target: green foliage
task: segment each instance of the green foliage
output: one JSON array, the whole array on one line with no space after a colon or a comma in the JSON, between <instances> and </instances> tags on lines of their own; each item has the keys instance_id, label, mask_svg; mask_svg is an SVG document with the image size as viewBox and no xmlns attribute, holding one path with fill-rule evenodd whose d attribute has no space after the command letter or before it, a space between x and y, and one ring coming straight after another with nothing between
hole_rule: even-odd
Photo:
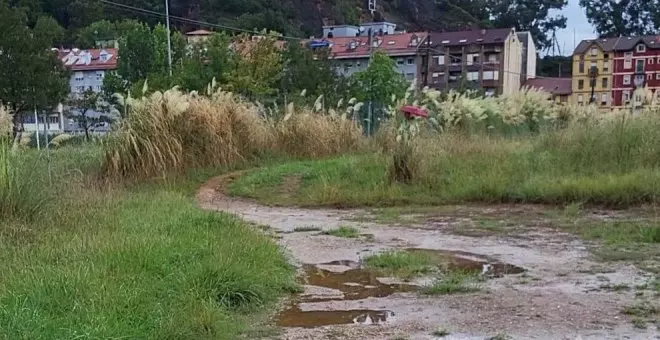
<instances>
[{"instance_id":1,"label":"green foliage","mask_svg":"<svg viewBox=\"0 0 660 340\"><path fill-rule=\"evenodd\" d=\"M104 110L102 100L103 94L99 92L96 92L90 88L81 93L75 93L71 95L68 101L68 104L70 108L67 114L68 117L78 124L78 126L84 130L85 134L85 139L89 142L89 132L92 127L98 123L105 122L109 123L112 121L111 117L106 114L100 114L97 116L89 116L94 111L99 111Z\"/></svg>"},{"instance_id":2,"label":"green foliage","mask_svg":"<svg viewBox=\"0 0 660 340\"><path fill-rule=\"evenodd\" d=\"M40 16L37 21L34 27L34 32L35 36L39 38L45 40L44 45L49 46L54 46L59 44L63 42L65 34L64 29L58 24L56 20L49 16Z\"/></svg>"},{"instance_id":3,"label":"green foliage","mask_svg":"<svg viewBox=\"0 0 660 340\"><path fill-rule=\"evenodd\" d=\"M477 274L471 272L455 271L451 271L442 274L430 285L424 288L424 293L430 295L444 295L466 293L470 293L479 291L479 278Z\"/></svg>"},{"instance_id":4,"label":"green foliage","mask_svg":"<svg viewBox=\"0 0 660 340\"><path fill-rule=\"evenodd\" d=\"M636 1L596 0L580 0L580 6L585 8L588 20L595 28L601 37L636 36L655 34L660 26L660 17L658 14L658 8L660 8L660 1L656 0Z\"/></svg>"},{"instance_id":5,"label":"green foliage","mask_svg":"<svg viewBox=\"0 0 660 340\"><path fill-rule=\"evenodd\" d=\"M241 94L252 100L262 100L277 94L278 85L281 79L283 72L283 59L277 44L277 36L274 32L266 34L264 31L265 36L261 40L253 41L246 34L235 40L235 51L238 55L234 67L230 69L226 77L228 89Z\"/></svg>"},{"instance_id":6,"label":"green foliage","mask_svg":"<svg viewBox=\"0 0 660 340\"><path fill-rule=\"evenodd\" d=\"M26 26L26 17L21 11L9 8L4 2L0 2L0 29L3 33L0 37L0 87L0 97L5 105L9 106L12 112L19 112L15 117L15 123L20 122L21 117L20 113L27 109L50 109L65 98L69 90L68 77L64 67L55 54L50 51L53 36L37 36L38 31L33 30ZM53 22L44 18L38 27L39 31L44 29Z\"/></svg>"},{"instance_id":7,"label":"green foliage","mask_svg":"<svg viewBox=\"0 0 660 340\"><path fill-rule=\"evenodd\" d=\"M81 48L91 48L95 47L97 42L102 41L119 40L119 34L117 30L117 25L114 23L104 19L93 23L81 29L76 40L76 44Z\"/></svg>"},{"instance_id":8,"label":"green foliage","mask_svg":"<svg viewBox=\"0 0 660 340\"><path fill-rule=\"evenodd\" d=\"M212 83L213 79L221 83L225 83L227 75L235 61L235 56L231 54L229 47L230 43L229 36L223 33L215 33L208 39L192 46L186 56L181 58L174 71L174 82L185 90L204 92L207 86Z\"/></svg>"},{"instance_id":9,"label":"green foliage","mask_svg":"<svg viewBox=\"0 0 660 340\"><path fill-rule=\"evenodd\" d=\"M352 92L359 101L365 102L370 101L383 104L391 102L391 96L402 97L405 92L408 85L406 81L402 75L395 70L395 62L384 52L379 51L374 54L370 63L367 69L357 73L352 76Z\"/></svg>"},{"instance_id":10,"label":"green foliage","mask_svg":"<svg viewBox=\"0 0 660 340\"><path fill-rule=\"evenodd\" d=\"M133 29L128 31L121 37L119 45L120 55L117 68L117 74L127 81L131 84L144 79L155 69L156 57L156 48L154 38L149 28L143 24L138 24Z\"/></svg>"},{"instance_id":11,"label":"green foliage","mask_svg":"<svg viewBox=\"0 0 660 340\"><path fill-rule=\"evenodd\" d=\"M324 232L325 235L333 236L337 237L346 238L358 238L360 235L358 230L352 227L346 226L341 226L341 227Z\"/></svg>"}]
</instances>

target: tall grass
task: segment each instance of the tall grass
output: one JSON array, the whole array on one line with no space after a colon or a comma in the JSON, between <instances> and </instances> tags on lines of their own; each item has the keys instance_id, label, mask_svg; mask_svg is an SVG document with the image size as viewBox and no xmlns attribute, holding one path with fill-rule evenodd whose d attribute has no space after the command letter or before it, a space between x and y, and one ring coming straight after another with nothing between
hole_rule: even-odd
<instances>
[{"instance_id":1,"label":"tall grass","mask_svg":"<svg viewBox=\"0 0 660 340\"><path fill-rule=\"evenodd\" d=\"M268 118L259 106L243 101L233 94L219 90L207 97L184 93L175 88L162 93L157 91L150 96L129 102L129 114L106 146L107 172L113 176L128 176L133 175L148 176L161 175L193 167L234 166L249 163L268 155L281 155L289 157L321 157L359 149L363 138L360 129L351 121L342 116L319 114L310 109L292 110L282 119L273 120Z\"/></svg>"}]
</instances>

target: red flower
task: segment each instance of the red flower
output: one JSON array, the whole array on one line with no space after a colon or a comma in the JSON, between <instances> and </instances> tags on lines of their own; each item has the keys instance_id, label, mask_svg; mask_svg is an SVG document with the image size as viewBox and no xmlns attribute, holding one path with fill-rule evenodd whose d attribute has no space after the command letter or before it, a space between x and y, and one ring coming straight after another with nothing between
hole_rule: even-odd
<instances>
[{"instance_id":1,"label":"red flower","mask_svg":"<svg viewBox=\"0 0 660 340\"><path fill-rule=\"evenodd\" d=\"M402 112L406 119L411 119L416 117L427 118L428 116L428 112L422 108L416 106L408 105L407 106L403 106L400 110Z\"/></svg>"}]
</instances>

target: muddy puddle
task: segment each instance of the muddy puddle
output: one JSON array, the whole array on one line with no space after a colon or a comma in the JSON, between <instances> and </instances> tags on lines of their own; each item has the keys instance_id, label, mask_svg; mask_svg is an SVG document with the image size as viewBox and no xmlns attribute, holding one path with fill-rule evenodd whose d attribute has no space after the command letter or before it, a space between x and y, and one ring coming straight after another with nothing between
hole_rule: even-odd
<instances>
[{"instance_id":1,"label":"muddy puddle","mask_svg":"<svg viewBox=\"0 0 660 340\"><path fill-rule=\"evenodd\" d=\"M335 261L316 265L308 264L302 266L305 273L303 283L308 287L320 288L320 291L299 295L278 315L276 320L278 325L284 327L295 327L310 328L330 325L349 324L371 325L384 323L391 320L394 316L394 312L387 310L306 310L302 307L306 304L333 301L350 301L371 298L384 298L396 293L412 292L418 290L419 286L407 284L386 284L377 279L385 277L378 272L370 269L363 268L360 263L349 261ZM417 249L409 249L405 251L421 253L432 258L442 270L462 270L480 273L490 277L522 273L525 269L474 254L439 250Z\"/></svg>"}]
</instances>

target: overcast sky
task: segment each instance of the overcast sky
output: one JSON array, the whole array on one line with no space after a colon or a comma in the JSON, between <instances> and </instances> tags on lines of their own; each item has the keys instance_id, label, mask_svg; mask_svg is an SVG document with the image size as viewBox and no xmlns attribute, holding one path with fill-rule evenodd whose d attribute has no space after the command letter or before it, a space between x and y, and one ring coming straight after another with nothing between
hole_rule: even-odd
<instances>
[{"instance_id":1,"label":"overcast sky","mask_svg":"<svg viewBox=\"0 0 660 340\"><path fill-rule=\"evenodd\" d=\"M579 0L568 0L568 4L561 13L567 17L567 28L557 32L557 38L563 54L566 55L571 55L576 44L585 39L595 38L596 35L592 26L588 23L584 9L579 6ZM575 33L575 40L574 37L574 31Z\"/></svg>"}]
</instances>

